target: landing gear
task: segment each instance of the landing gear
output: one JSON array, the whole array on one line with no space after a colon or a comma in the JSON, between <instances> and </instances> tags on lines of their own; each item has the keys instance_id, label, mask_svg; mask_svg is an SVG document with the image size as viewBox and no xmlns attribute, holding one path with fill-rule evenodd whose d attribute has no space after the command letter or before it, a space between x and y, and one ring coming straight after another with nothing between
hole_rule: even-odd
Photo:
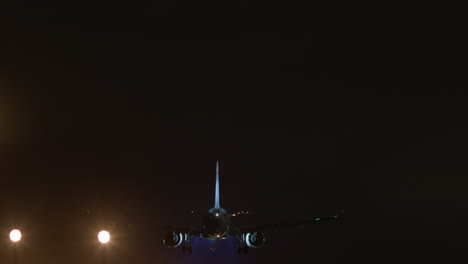
<instances>
[{"instance_id":1,"label":"landing gear","mask_svg":"<svg viewBox=\"0 0 468 264\"><path fill-rule=\"evenodd\" d=\"M211 244L210 251L212 253L214 253L216 249L215 244L216 246L216 240L211 240Z\"/></svg>"},{"instance_id":2,"label":"landing gear","mask_svg":"<svg viewBox=\"0 0 468 264\"><path fill-rule=\"evenodd\" d=\"M236 237L239 241L239 246L237 248L237 252L239 255L243 254L247 254L248 250L248 247L245 242L245 235L243 234L241 235L237 235Z\"/></svg>"},{"instance_id":3,"label":"landing gear","mask_svg":"<svg viewBox=\"0 0 468 264\"><path fill-rule=\"evenodd\" d=\"M240 245L237 249L237 251L238 255L245 254L249 253L248 252L248 247L246 246L240 247Z\"/></svg>"},{"instance_id":4,"label":"landing gear","mask_svg":"<svg viewBox=\"0 0 468 264\"><path fill-rule=\"evenodd\" d=\"M190 246L183 246L182 249L182 253L184 254L189 253L187 254L192 254L192 247Z\"/></svg>"},{"instance_id":5,"label":"landing gear","mask_svg":"<svg viewBox=\"0 0 468 264\"><path fill-rule=\"evenodd\" d=\"M184 254L189 253L187 254L192 254L192 247L190 243L190 242L193 237L192 235L185 234L184 239L185 244L182 248L182 253Z\"/></svg>"}]
</instances>

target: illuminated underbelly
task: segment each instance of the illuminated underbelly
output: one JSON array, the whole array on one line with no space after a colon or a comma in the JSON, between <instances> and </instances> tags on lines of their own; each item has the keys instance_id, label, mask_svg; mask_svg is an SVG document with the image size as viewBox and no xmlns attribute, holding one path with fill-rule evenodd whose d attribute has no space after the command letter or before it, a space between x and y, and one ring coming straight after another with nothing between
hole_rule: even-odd
<instances>
[{"instance_id":1,"label":"illuminated underbelly","mask_svg":"<svg viewBox=\"0 0 468 264\"><path fill-rule=\"evenodd\" d=\"M229 236L228 232L224 232L222 233L217 233L211 234L207 233L203 234L202 238L209 239L225 239L229 237Z\"/></svg>"}]
</instances>

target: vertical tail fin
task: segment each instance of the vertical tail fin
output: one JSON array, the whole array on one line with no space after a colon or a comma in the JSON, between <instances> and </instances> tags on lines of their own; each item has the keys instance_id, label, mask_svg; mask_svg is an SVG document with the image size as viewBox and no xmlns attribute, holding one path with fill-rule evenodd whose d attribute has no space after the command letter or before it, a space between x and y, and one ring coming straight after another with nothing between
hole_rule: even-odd
<instances>
[{"instance_id":1,"label":"vertical tail fin","mask_svg":"<svg viewBox=\"0 0 468 264\"><path fill-rule=\"evenodd\" d=\"M215 203L214 207L215 209L219 209L220 208L219 193L219 161L217 161L216 164L216 177L215 194Z\"/></svg>"}]
</instances>

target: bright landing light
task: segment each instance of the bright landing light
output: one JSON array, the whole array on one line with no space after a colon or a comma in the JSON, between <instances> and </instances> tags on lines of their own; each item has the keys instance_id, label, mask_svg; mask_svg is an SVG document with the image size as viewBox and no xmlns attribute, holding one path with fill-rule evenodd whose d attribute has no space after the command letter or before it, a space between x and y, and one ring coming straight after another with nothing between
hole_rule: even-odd
<instances>
[{"instance_id":1,"label":"bright landing light","mask_svg":"<svg viewBox=\"0 0 468 264\"><path fill-rule=\"evenodd\" d=\"M9 235L11 241L13 242L17 242L21 240L22 235L20 230L16 229L15 229L11 231Z\"/></svg>"},{"instance_id":2,"label":"bright landing light","mask_svg":"<svg viewBox=\"0 0 468 264\"><path fill-rule=\"evenodd\" d=\"M110 235L108 231L102 230L104 231L100 231L98 235L98 239L100 243L105 244L109 242L110 240Z\"/></svg>"}]
</instances>

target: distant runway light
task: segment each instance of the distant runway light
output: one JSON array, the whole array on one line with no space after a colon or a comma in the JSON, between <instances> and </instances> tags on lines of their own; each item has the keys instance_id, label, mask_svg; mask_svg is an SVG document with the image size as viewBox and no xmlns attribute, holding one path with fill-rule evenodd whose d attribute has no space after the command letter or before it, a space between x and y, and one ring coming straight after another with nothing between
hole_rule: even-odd
<instances>
[{"instance_id":1,"label":"distant runway light","mask_svg":"<svg viewBox=\"0 0 468 264\"><path fill-rule=\"evenodd\" d=\"M100 243L105 244L109 242L110 240L110 235L108 231L102 230L104 231L100 231L98 235L98 239Z\"/></svg>"},{"instance_id":2,"label":"distant runway light","mask_svg":"<svg viewBox=\"0 0 468 264\"><path fill-rule=\"evenodd\" d=\"M11 231L9 235L10 236L10 240L13 242L17 242L21 240L22 235L20 230L16 229L15 229Z\"/></svg>"}]
</instances>

